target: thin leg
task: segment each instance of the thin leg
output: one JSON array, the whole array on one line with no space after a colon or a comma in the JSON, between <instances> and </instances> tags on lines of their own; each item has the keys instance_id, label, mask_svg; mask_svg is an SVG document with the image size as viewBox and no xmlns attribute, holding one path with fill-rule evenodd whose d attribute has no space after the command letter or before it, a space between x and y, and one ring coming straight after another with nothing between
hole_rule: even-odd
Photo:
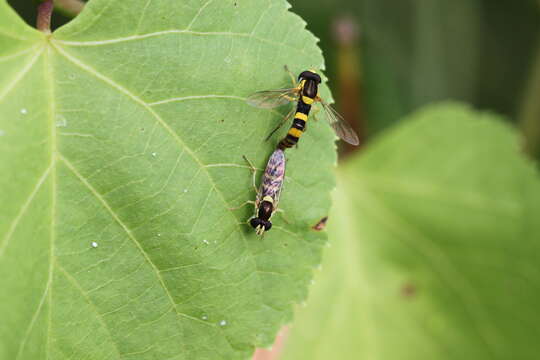
<instances>
[{"instance_id":1,"label":"thin leg","mask_svg":"<svg viewBox=\"0 0 540 360\"><path fill-rule=\"evenodd\" d=\"M270 133L265 139L265 141L268 141L276 131L278 131L291 117L294 113L295 109L294 107L283 119L278 125L275 129L273 129Z\"/></svg>"},{"instance_id":2,"label":"thin leg","mask_svg":"<svg viewBox=\"0 0 540 360\"><path fill-rule=\"evenodd\" d=\"M289 75L292 81L293 85L293 87L296 87L297 83L297 81L294 75L289 69L287 65L284 65L284 68L285 70Z\"/></svg>"},{"instance_id":3,"label":"thin leg","mask_svg":"<svg viewBox=\"0 0 540 360\"><path fill-rule=\"evenodd\" d=\"M320 107L316 106L318 107L314 107L312 114L313 119L316 121L318 121L317 115L320 111Z\"/></svg>"},{"instance_id":4,"label":"thin leg","mask_svg":"<svg viewBox=\"0 0 540 360\"><path fill-rule=\"evenodd\" d=\"M255 193L258 193L258 189L256 185L256 174L257 170L255 167L245 155L243 155L243 157L249 165L252 171L252 185L254 189Z\"/></svg>"},{"instance_id":5,"label":"thin leg","mask_svg":"<svg viewBox=\"0 0 540 360\"><path fill-rule=\"evenodd\" d=\"M245 205L250 204L254 205L255 203L255 201L250 200L245 202L244 203L237 207L229 208L230 211L231 209L231 211L239 209L245 206Z\"/></svg>"}]
</instances>

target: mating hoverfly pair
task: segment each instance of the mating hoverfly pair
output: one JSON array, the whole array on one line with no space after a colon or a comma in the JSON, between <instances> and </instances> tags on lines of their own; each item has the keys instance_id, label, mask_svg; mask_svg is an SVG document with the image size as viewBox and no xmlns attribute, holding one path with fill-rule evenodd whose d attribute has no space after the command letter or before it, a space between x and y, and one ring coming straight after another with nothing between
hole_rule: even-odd
<instances>
[{"instance_id":1,"label":"mating hoverfly pair","mask_svg":"<svg viewBox=\"0 0 540 360\"><path fill-rule=\"evenodd\" d=\"M312 105L316 102L321 104L326 114L327 121L341 139L353 145L359 145L359 140L355 132L349 124L328 104L319 96L318 86L321 82L320 76L313 70L302 71L296 82L290 71L285 67L295 85L293 88L281 89L256 92L247 98L247 103L253 106L261 108L272 108L280 106L296 101L298 105L289 112L275 129L268 135L267 140L286 122L294 115L292 124L287 134L279 143L276 149L270 157L262 177L260 186L257 190L255 183L255 168L245 157L253 171L253 181L257 194L255 204L255 214L249 222L259 236L272 227L270 219L278 209L278 204L285 176L285 166L286 162L284 150L295 146L301 136L306 130L306 125Z\"/></svg>"}]
</instances>

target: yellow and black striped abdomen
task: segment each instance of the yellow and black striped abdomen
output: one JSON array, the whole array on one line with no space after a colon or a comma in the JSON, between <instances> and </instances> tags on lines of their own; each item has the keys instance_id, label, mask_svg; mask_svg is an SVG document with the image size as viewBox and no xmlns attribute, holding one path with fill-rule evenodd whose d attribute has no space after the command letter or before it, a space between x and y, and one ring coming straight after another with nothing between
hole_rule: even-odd
<instances>
[{"instance_id":1,"label":"yellow and black striped abdomen","mask_svg":"<svg viewBox=\"0 0 540 360\"><path fill-rule=\"evenodd\" d=\"M296 112L293 121L293 123L288 132L286 137L280 141L277 148L283 149L290 148L296 145L299 139L305 130L311 106L314 100L303 95L298 101Z\"/></svg>"}]
</instances>

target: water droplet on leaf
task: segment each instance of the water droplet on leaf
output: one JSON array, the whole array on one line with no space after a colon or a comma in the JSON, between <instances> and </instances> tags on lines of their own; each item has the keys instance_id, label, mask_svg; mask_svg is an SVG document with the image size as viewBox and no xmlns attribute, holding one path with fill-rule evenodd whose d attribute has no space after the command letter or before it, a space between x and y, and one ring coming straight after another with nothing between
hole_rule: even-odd
<instances>
[{"instance_id":1,"label":"water droplet on leaf","mask_svg":"<svg viewBox=\"0 0 540 360\"><path fill-rule=\"evenodd\" d=\"M64 116L60 115L57 115L56 118L56 127L66 127L67 125L67 120Z\"/></svg>"}]
</instances>

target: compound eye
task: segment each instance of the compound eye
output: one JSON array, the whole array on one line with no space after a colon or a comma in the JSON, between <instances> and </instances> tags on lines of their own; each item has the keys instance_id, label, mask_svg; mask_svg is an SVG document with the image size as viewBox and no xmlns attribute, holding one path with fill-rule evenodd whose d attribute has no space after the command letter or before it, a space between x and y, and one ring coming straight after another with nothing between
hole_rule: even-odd
<instances>
[{"instance_id":1,"label":"compound eye","mask_svg":"<svg viewBox=\"0 0 540 360\"><path fill-rule=\"evenodd\" d=\"M257 218L252 218L250 221L250 225L254 228L255 228L261 224L261 220Z\"/></svg>"},{"instance_id":2,"label":"compound eye","mask_svg":"<svg viewBox=\"0 0 540 360\"><path fill-rule=\"evenodd\" d=\"M303 73L302 71L298 77L298 79L299 81L303 79L309 79L311 74L313 74L309 71L303 71Z\"/></svg>"},{"instance_id":3,"label":"compound eye","mask_svg":"<svg viewBox=\"0 0 540 360\"><path fill-rule=\"evenodd\" d=\"M266 221L264 225L265 227L265 231L267 231L271 229L272 225L273 224L269 221L267 221L267 223Z\"/></svg>"}]
</instances>

